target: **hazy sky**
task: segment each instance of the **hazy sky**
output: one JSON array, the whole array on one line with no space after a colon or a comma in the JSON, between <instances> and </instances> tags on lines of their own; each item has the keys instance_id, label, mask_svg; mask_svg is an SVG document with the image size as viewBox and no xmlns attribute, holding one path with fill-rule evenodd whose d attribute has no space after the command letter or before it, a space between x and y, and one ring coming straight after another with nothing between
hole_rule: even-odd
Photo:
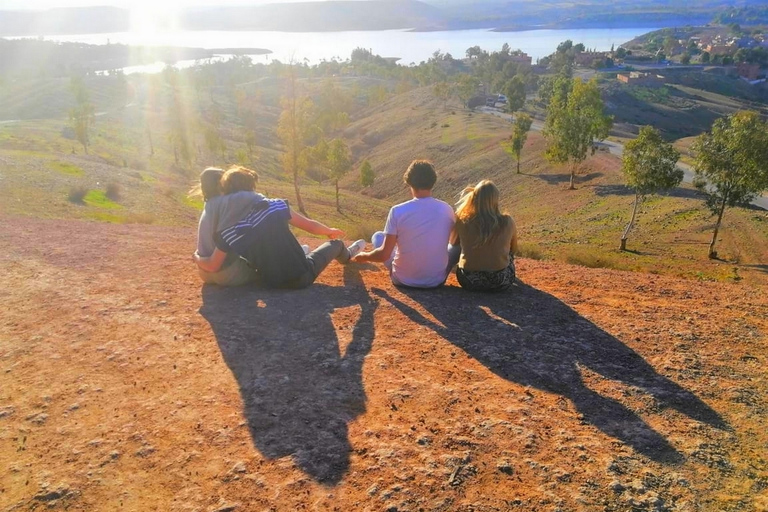
<instances>
[{"instance_id":1,"label":"hazy sky","mask_svg":"<svg viewBox=\"0 0 768 512\"><path fill-rule=\"evenodd\" d=\"M165 11L191 6L208 5L235 5L273 3L281 3L289 1L322 1L320 0L225 0L221 1L213 0L30 0L0 0L0 10L7 9L11 10L22 9L27 10L32 9L36 10L60 7L69 7L103 5L109 5L121 7L151 7L161 9Z\"/></svg>"}]
</instances>

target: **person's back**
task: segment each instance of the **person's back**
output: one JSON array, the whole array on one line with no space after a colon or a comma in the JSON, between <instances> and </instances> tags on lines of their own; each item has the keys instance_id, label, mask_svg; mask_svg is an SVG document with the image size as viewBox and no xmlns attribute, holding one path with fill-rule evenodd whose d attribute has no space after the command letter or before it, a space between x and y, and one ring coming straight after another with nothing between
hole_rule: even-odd
<instances>
[{"instance_id":1,"label":"person's back","mask_svg":"<svg viewBox=\"0 0 768 512\"><path fill-rule=\"evenodd\" d=\"M384 231L375 233L372 239L374 250L358 255L354 260L361 262L382 262L389 269L392 281L396 285L424 288L437 287L444 283L450 268L456 261L450 259L448 245L455 218L452 208L446 203L431 197L431 191L436 181L437 175L431 163L423 160L414 160L404 174L404 181L410 188L413 199L395 206L390 209Z\"/></svg>"},{"instance_id":2,"label":"person's back","mask_svg":"<svg viewBox=\"0 0 768 512\"><path fill-rule=\"evenodd\" d=\"M415 198L392 208L384 230L385 235L397 235L397 243L391 269L393 279L396 283L416 287L435 287L445 281L448 258L447 248L454 221L453 211L450 205L430 196L421 198Z\"/></svg>"}]
</instances>

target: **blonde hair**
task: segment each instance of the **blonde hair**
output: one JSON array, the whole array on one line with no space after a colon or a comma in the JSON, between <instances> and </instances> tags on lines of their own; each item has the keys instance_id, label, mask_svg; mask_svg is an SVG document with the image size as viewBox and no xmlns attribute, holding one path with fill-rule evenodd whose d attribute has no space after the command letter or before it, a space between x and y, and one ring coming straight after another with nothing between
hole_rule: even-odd
<instances>
[{"instance_id":1,"label":"blonde hair","mask_svg":"<svg viewBox=\"0 0 768 512\"><path fill-rule=\"evenodd\" d=\"M501 212L499 208L499 191L493 182L489 180L482 180L476 186L464 188L460 199L457 203L456 217L466 224L478 224L480 235L478 246L486 245L492 241L502 229L506 227L510 220L509 216Z\"/></svg>"}]
</instances>

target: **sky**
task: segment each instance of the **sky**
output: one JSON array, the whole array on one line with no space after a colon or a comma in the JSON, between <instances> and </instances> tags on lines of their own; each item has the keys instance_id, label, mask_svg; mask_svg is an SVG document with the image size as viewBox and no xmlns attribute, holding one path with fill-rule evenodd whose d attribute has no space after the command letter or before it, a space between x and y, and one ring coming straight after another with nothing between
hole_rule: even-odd
<instances>
[{"instance_id":1,"label":"sky","mask_svg":"<svg viewBox=\"0 0 768 512\"><path fill-rule=\"evenodd\" d=\"M179 8L204 5L235 5L273 3L283 3L289 1L321 1L319 0L228 0L224 1L216 0L0 0L0 10L37 10L61 7L70 7L111 5L126 8L161 8L166 11L172 8Z\"/></svg>"}]
</instances>

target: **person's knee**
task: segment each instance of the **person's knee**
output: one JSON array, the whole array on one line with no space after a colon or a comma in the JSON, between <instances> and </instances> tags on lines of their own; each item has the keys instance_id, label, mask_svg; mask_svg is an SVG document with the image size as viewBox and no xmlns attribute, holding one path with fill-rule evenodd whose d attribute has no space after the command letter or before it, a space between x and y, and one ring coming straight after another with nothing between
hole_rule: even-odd
<instances>
[{"instance_id":1,"label":"person's knee","mask_svg":"<svg viewBox=\"0 0 768 512\"><path fill-rule=\"evenodd\" d=\"M371 238L371 242L374 248L377 248L382 246L386 237L385 233L382 231L377 231L377 232L373 234Z\"/></svg>"}]
</instances>

